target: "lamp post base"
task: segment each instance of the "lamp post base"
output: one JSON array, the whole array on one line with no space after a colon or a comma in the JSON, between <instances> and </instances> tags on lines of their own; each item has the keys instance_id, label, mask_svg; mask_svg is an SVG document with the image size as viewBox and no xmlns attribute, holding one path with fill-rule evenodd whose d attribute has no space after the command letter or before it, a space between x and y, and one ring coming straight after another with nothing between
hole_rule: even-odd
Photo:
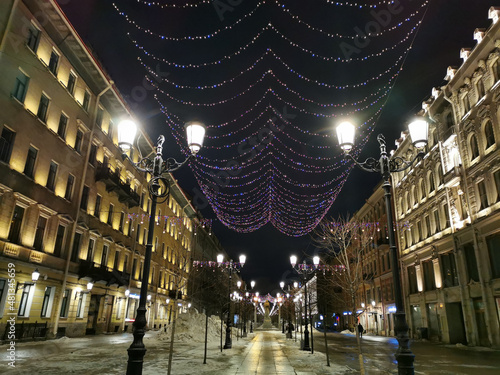
<instances>
[{"instance_id":1,"label":"lamp post base","mask_svg":"<svg viewBox=\"0 0 500 375\"><path fill-rule=\"evenodd\" d=\"M228 324L226 331L225 344L223 348L226 349L231 349L232 347L231 330L230 324L229 326Z\"/></svg>"}]
</instances>

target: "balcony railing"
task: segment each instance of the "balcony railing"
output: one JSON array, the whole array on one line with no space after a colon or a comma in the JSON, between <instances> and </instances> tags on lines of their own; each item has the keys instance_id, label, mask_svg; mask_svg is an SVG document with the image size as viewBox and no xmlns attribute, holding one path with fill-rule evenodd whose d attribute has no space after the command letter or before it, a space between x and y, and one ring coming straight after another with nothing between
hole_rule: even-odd
<instances>
[{"instance_id":1,"label":"balcony railing","mask_svg":"<svg viewBox=\"0 0 500 375\"><path fill-rule=\"evenodd\" d=\"M119 286L128 286L130 278L130 274L124 271L120 271L85 260L80 260L78 273L80 278L86 277L91 278L93 282L105 281L107 286L109 286L113 284L117 284Z\"/></svg>"},{"instance_id":2,"label":"balcony railing","mask_svg":"<svg viewBox=\"0 0 500 375\"><path fill-rule=\"evenodd\" d=\"M120 176L119 171L113 170L108 164L98 163L95 177L96 181L100 181L105 183L107 191L111 192L115 192L119 197L119 201L127 204L129 208L134 207L139 205L140 201L140 196L135 192L131 189L130 185L123 181Z\"/></svg>"}]
</instances>

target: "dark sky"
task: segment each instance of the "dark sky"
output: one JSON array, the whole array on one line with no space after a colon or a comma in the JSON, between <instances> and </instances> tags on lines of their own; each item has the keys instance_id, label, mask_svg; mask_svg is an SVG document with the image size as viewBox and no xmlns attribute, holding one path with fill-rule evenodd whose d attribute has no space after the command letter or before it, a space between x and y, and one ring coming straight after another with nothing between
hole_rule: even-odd
<instances>
[{"instance_id":1,"label":"dark sky","mask_svg":"<svg viewBox=\"0 0 500 375\"><path fill-rule=\"evenodd\" d=\"M355 26L363 30L374 18L373 13L346 6L340 7L327 4L325 0L267 0L248 21L208 41L167 42L141 32L127 23L114 8L111 0L60 0L61 7L82 37L91 47L139 117L153 140L159 133L167 137L165 154L181 158L179 147L175 142L151 90L145 90L144 80L145 70L136 59L140 56L154 67L155 63L145 58L130 41L134 39L158 56L172 61L198 62L215 60L247 43L255 34L270 22L292 40L303 47L327 56L340 55L342 50L338 42L331 44L331 39L307 29L291 20L276 7L275 1L284 4L302 19L315 27L334 33L353 34ZM487 11L492 4L489 0L431 0L427 13L381 115L376 124L375 134L384 133L391 149L408 119L420 109L422 101L430 96L432 87L443 85L447 66L460 66L459 52L461 47L474 47L473 30L488 27ZM267 32L249 49L220 69L193 69L178 73L175 68L159 64L159 70L170 78L183 82L213 83L233 76L258 58L267 48L271 48L299 71L327 82L359 82L388 68L389 61L404 50L405 44L395 50L385 58L368 63L336 64L311 62L310 57L291 47L274 33ZM309 236L293 237L286 236L269 224L252 233L237 233L214 219L214 231L229 254L235 258L241 253L247 254L247 263L241 274L247 280L255 279L260 293L276 292L279 281L291 278L289 257L292 253L299 255L315 252ZM208 34L215 30L232 24L256 7L258 1L242 0L239 5L218 13L212 3L196 8L180 9L147 7L134 0L116 2L137 24L166 35L177 36ZM340 214L352 213L359 209L379 180L379 176L354 169L327 215L336 217ZM217 123L231 118L259 98L263 92L258 86L256 92L240 98L231 106L203 109L183 105L161 98L171 112L184 119L201 118L207 123ZM207 102L229 97L245 89L268 69L279 72L275 62L264 60L260 70L255 69L243 78L236 89L220 89L220 93L216 95L209 91L173 91L174 96L194 101ZM280 78L305 97L328 103L341 103L358 99L348 90L334 93L293 79L289 76L277 74ZM358 54L365 55L395 44L404 37L410 28L404 27L380 39L380 45L374 40ZM194 195L197 184L190 169L176 172L176 177L188 194ZM391 27L417 9L424 0L404 1L402 13L393 17L387 27ZM305 119L313 131L331 132L332 119ZM378 155L378 145L373 135L361 154L361 158ZM196 3L196 0L156 0L162 4ZM201 209L205 217L215 219L215 215L209 206ZM379 87L371 85L363 95L371 95ZM227 0L219 0L217 4L228 4ZM379 2L366 0L361 2L374 3ZM364 118L372 114L368 110Z\"/></svg>"}]
</instances>

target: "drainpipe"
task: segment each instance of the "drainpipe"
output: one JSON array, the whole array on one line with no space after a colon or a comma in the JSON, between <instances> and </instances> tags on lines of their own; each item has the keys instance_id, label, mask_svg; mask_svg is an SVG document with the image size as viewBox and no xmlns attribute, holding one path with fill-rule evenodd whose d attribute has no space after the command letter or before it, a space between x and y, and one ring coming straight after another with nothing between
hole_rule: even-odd
<instances>
[{"instance_id":1,"label":"drainpipe","mask_svg":"<svg viewBox=\"0 0 500 375\"><path fill-rule=\"evenodd\" d=\"M15 9L16 9L19 2L19 0L14 0L5 29L0 44L0 51L1 53L4 49L7 38L8 33L11 27Z\"/></svg>"},{"instance_id":2,"label":"drainpipe","mask_svg":"<svg viewBox=\"0 0 500 375\"><path fill-rule=\"evenodd\" d=\"M98 94L92 115L90 120L91 122L91 129L87 148L84 160L84 166L82 174L81 183L79 187L77 204L75 218L72 226L70 239L67 254L64 275L61 290L61 297L59 300L55 314L53 331L54 338L57 334L58 327L59 325L60 311L62 303L62 296L66 287L67 283L71 255L73 248L73 244L80 213L80 209L83 191L88 168L88 160L94 132L98 106L101 98L108 90L112 88L114 81L108 81L107 87Z\"/></svg>"},{"instance_id":3,"label":"drainpipe","mask_svg":"<svg viewBox=\"0 0 500 375\"><path fill-rule=\"evenodd\" d=\"M470 192L467 177L465 172L465 168L462 168L462 174L461 178L464 183L466 199L469 211L469 215L473 239L475 254L478 267L479 279L481 291L481 295L485 308L486 321L485 322L489 340L491 345L494 345L493 334L490 328L490 322L491 312L488 304L486 288L483 273L483 263L481 259L479 248L479 242L477 236L477 232L470 202ZM467 305L470 309L470 314L475 326L477 326L477 322L475 318L475 310L470 297L469 302ZM476 345L480 344L478 334L478 330L473 327L472 332L474 336L474 341L476 341ZM460 145L462 142L461 135L457 125L455 125L457 128L456 135L457 133L457 142L459 146L459 152L460 150ZM453 103L449 97L443 91L443 98L453 106ZM454 246L456 249L456 241L454 241ZM462 287L461 289L461 295L462 293Z\"/></svg>"}]
</instances>

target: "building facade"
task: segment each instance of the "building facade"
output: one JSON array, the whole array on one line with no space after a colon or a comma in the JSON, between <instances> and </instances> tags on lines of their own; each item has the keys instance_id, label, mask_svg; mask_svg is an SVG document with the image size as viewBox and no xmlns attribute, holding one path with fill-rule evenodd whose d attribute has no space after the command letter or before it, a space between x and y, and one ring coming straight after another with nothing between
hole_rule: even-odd
<instances>
[{"instance_id":1,"label":"building facade","mask_svg":"<svg viewBox=\"0 0 500 375\"><path fill-rule=\"evenodd\" d=\"M80 38L55 1L11 0L0 4L0 136L0 334L5 340L14 316L16 338L66 336L75 336L93 333L130 331L138 304L149 220L156 220L151 269L149 277L148 327L160 328L171 320L174 314L187 305L187 283L192 263L192 252L198 233L208 234L209 230L201 225L203 220L172 176L166 176L170 183L170 193L165 201L158 204L157 212L150 213L151 200L147 184L149 177L135 168L129 160L123 158L118 147L116 126L121 119L134 117L113 82ZM153 144L144 131L129 155L135 163L155 150ZM33 279L35 269L40 274L37 282Z\"/></svg>"},{"instance_id":2,"label":"building facade","mask_svg":"<svg viewBox=\"0 0 500 375\"><path fill-rule=\"evenodd\" d=\"M433 89L431 98L423 104L423 112L430 120L430 140L424 159L413 168L393 176L394 195L397 221L409 224L400 228L398 237L400 245L407 313L412 335L449 343L462 343L471 345L500 346L499 316L500 312L500 62L500 35L499 8L492 8L488 11L492 24L487 30L477 29L473 32L477 43L473 49L460 50L463 63L459 68L448 68L445 86ZM411 158L416 152L404 132L397 143L396 155Z\"/></svg>"},{"instance_id":3,"label":"building facade","mask_svg":"<svg viewBox=\"0 0 500 375\"><path fill-rule=\"evenodd\" d=\"M353 215L351 221L362 223L373 226L373 240L363 253L362 259L363 275L363 282L360 287L358 298L359 303L360 321L364 328L376 334L388 336L394 335L394 318L395 306L392 269L387 228L387 219L384 192L381 184L379 184L363 206Z\"/></svg>"}]
</instances>

